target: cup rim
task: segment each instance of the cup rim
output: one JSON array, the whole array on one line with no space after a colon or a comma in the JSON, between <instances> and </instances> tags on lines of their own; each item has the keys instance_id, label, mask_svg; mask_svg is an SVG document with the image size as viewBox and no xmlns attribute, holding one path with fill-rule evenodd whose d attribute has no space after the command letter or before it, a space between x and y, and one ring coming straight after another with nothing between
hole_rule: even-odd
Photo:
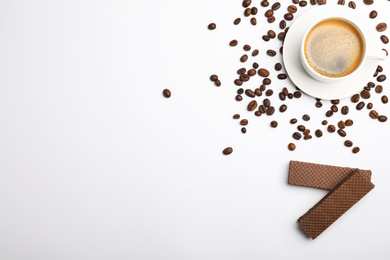
<instances>
[{"instance_id":1,"label":"cup rim","mask_svg":"<svg viewBox=\"0 0 390 260\"><path fill-rule=\"evenodd\" d=\"M306 69L308 69L318 77L329 82L330 81L338 81L349 77L354 74L361 68L364 63L366 59L367 50L367 46L366 39L363 32L357 24L349 19L339 16L331 16L320 20L316 23L308 28L308 29L304 35L301 45L301 55L303 59L300 59L305 63ZM329 77L321 74L312 68L306 59L304 48L305 46L305 41L308 34L315 26L324 21L329 19L333 19L334 18L344 20L353 25L359 32L363 40L364 46L364 53L363 58L361 62L357 68L351 73L342 77Z\"/></svg>"}]
</instances>

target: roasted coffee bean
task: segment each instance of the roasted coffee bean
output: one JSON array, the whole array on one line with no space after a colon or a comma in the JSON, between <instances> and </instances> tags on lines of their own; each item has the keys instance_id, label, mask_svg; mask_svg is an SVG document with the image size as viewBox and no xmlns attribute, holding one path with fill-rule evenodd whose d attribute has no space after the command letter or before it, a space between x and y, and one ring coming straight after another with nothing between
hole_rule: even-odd
<instances>
[{"instance_id":1,"label":"roasted coffee bean","mask_svg":"<svg viewBox=\"0 0 390 260\"><path fill-rule=\"evenodd\" d=\"M327 125L328 123L328 121L327 120L323 120L322 123L322 125Z\"/></svg>"},{"instance_id":2,"label":"roasted coffee bean","mask_svg":"<svg viewBox=\"0 0 390 260\"><path fill-rule=\"evenodd\" d=\"M261 3L262 8L263 7L265 7L269 6L269 2L267 0L263 0Z\"/></svg>"},{"instance_id":3,"label":"roasted coffee bean","mask_svg":"<svg viewBox=\"0 0 390 260\"><path fill-rule=\"evenodd\" d=\"M286 26L286 21L285 20L281 20L279 24L279 28L282 29L284 29Z\"/></svg>"},{"instance_id":4,"label":"roasted coffee bean","mask_svg":"<svg viewBox=\"0 0 390 260\"><path fill-rule=\"evenodd\" d=\"M320 5L324 5L328 2L325 0L318 0L318 4Z\"/></svg>"},{"instance_id":5,"label":"roasted coffee bean","mask_svg":"<svg viewBox=\"0 0 390 260\"><path fill-rule=\"evenodd\" d=\"M263 35L262 38L264 41L269 41L270 39L271 38L267 35Z\"/></svg>"},{"instance_id":6,"label":"roasted coffee bean","mask_svg":"<svg viewBox=\"0 0 390 260\"><path fill-rule=\"evenodd\" d=\"M246 119L242 119L240 122L240 124L244 126L248 125L248 120Z\"/></svg>"},{"instance_id":7,"label":"roasted coffee bean","mask_svg":"<svg viewBox=\"0 0 390 260\"><path fill-rule=\"evenodd\" d=\"M292 137L297 140L299 140L303 137L302 136L299 132L294 132L296 133L293 133Z\"/></svg>"},{"instance_id":8,"label":"roasted coffee bean","mask_svg":"<svg viewBox=\"0 0 390 260\"><path fill-rule=\"evenodd\" d=\"M288 21L289 21L293 20L294 16L292 13L287 13L284 15L284 19Z\"/></svg>"},{"instance_id":9,"label":"roasted coffee bean","mask_svg":"<svg viewBox=\"0 0 390 260\"><path fill-rule=\"evenodd\" d=\"M248 59L248 57L245 53L240 59L241 62L246 62Z\"/></svg>"},{"instance_id":10,"label":"roasted coffee bean","mask_svg":"<svg viewBox=\"0 0 390 260\"><path fill-rule=\"evenodd\" d=\"M323 132L319 129L318 128L315 132L316 137L320 138L321 137L323 136Z\"/></svg>"},{"instance_id":11,"label":"roasted coffee bean","mask_svg":"<svg viewBox=\"0 0 390 260\"><path fill-rule=\"evenodd\" d=\"M279 98L281 101L285 101L286 99L286 98L285 94L282 92L279 93Z\"/></svg>"},{"instance_id":12,"label":"roasted coffee bean","mask_svg":"<svg viewBox=\"0 0 390 260\"><path fill-rule=\"evenodd\" d=\"M339 104L340 102L340 100L338 99L334 99L336 100L331 100L331 103L335 105Z\"/></svg>"},{"instance_id":13,"label":"roasted coffee bean","mask_svg":"<svg viewBox=\"0 0 390 260\"><path fill-rule=\"evenodd\" d=\"M272 57L276 55L276 52L273 50L269 50L271 49L267 50L266 54L267 52L267 55L272 56Z\"/></svg>"},{"instance_id":14,"label":"roasted coffee bean","mask_svg":"<svg viewBox=\"0 0 390 260\"><path fill-rule=\"evenodd\" d=\"M385 50L386 56L388 56L388 51L386 49L382 49L384 52Z\"/></svg>"},{"instance_id":15,"label":"roasted coffee bean","mask_svg":"<svg viewBox=\"0 0 390 260\"><path fill-rule=\"evenodd\" d=\"M250 21L252 25L256 25L257 23L257 22L256 18L252 17L250 20ZM253 15L253 12L252 13Z\"/></svg>"},{"instance_id":16,"label":"roasted coffee bean","mask_svg":"<svg viewBox=\"0 0 390 260\"><path fill-rule=\"evenodd\" d=\"M258 96L262 96L262 90L261 92L260 88L256 88L255 91L255 95Z\"/></svg>"},{"instance_id":17,"label":"roasted coffee bean","mask_svg":"<svg viewBox=\"0 0 390 260\"><path fill-rule=\"evenodd\" d=\"M267 108L266 114L269 115L273 115L275 111L275 108L272 106L271 106Z\"/></svg>"},{"instance_id":18,"label":"roasted coffee bean","mask_svg":"<svg viewBox=\"0 0 390 260\"><path fill-rule=\"evenodd\" d=\"M285 96L287 96L289 93L287 88L285 86L282 91Z\"/></svg>"},{"instance_id":19,"label":"roasted coffee bean","mask_svg":"<svg viewBox=\"0 0 390 260\"><path fill-rule=\"evenodd\" d=\"M235 85L240 86L244 83L239 79L235 79L234 82Z\"/></svg>"},{"instance_id":20,"label":"roasted coffee bean","mask_svg":"<svg viewBox=\"0 0 390 260\"><path fill-rule=\"evenodd\" d=\"M278 34L278 38L280 41L284 41L285 37L285 32L281 32Z\"/></svg>"},{"instance_id":21,"label":"roasted coffee bean","mask_svg":"<svg viewBox=\"0 0 390 260\"><path fill-rule=\"evenodd\" d=\"M333 114L332 110L328 110L325 115L327 116L325 117L329 117L333 116Z\"/></svg>"},{"instance_id":22,"label":"roasted coffee bean","mask_svg":"<svg viewBox=\"0 0 390 260\"><path fill-rule=\"evenodd\" d=\"M266 20L270 23L273 23L274 22L276 18L273 16L270 17Z\"/></svg>"},{"instance_id":23,"label":"roasted coffee bean","mask_svg":"<svg viewBox=\"0 0 390 260\"><path fill-rule=\"evenodd\" d=\"M286 111L287 110L287 106L288 105L282 104L279 109L280 112L282 113Z\"/></svg>"},{"instance_id":24,"label":"roasted coffee bean","mask_svg":"<svg viewBox=\"0 0 390 260\"><path fill-rule=\"evenodd\" d=\"M253 111L257 108L257 104L258 105L256 100L252 100L248 105L247 107L248 111Z\"/></svg>"},{"instance_id":25,"label":"roasted coffee bean","mask_svg":"<svg viewBox=\"0 0 390 260\"><path fill-rule=\"evenodd\" d=\"M251 12L252 15L256 15L258 13L258 9L256 7L252 7Z\"/></svg>"},{"instance_id":26,"label":"roasted coffee bean","mask_svg":"<svg viewBox=\"0 0 390 260\"><path fill-rule=\"evenodd\" d=\"M240 68L237 72L238 74L242 74L246 73L246 69L244 68Z\"/></svg>"},{"instance_id":27,"label":"roasted coffee bean","mask_svg":"<svg viewBox=\"0 0 390 260\"><path fill-rule=\"evenodd\" d=\"M382 115L378 117L378 120L381 122L386 122L387 120L387 116Z\"/></svg>"},{"instance_id":28,"label":"roasted coffee bean","mask_svg":"<svg viewBox=\"0 0 390 260\"><path fill-rule=\"evenodd\" d=\"M283 55L283 45L279 50L280 54Z\"/></svg>"},{"instance_id":29,"label":"roasted coffee bean","mask_svg":"<svg viewBox=\"0 0 390 260\"><path fill-rule=\"evenodd\" d=\"M277 2L273 4L271 8L272 8L273 11L275 11L279 9L281 5L279 2Z\"/></svg>"},{"instance_id":30,"label":"roasted coffee bean","mask_svg":"<svg viewBox=\"0 0 390 260\"><path fill-rule=\"evenodd\" d=\"M379 94L380 93L382 93L383 89L384 88L380 85L377 85L375 88L375 92Z\"/></svg>"},{"instance_id":31,"label":"roasted coffee bean","mask_svg":"<svg viewBox=\"0 0 390 260\"><path fill-rule=\"evenodd\" d=\"M214 81L218 80L218 76L214 74L210 76L210 80L214 82Z\"/></svg>"},{"instance_id":32,"label":"roasted coffee bean","mask_svg":"<svg viewBox=\"0 0 390 260\"><path fill-rule=\"evenodd\" d=\"M244 127L243 128L242 126L241 131L244 135L247 131L248 130Z\"/></svg>"},{"instance_id":33,"label":"roasted coffee bean","mask_svg":"<svg viewBox=\"0 0 390 260\"><path fill-rule=\"evenodd\" d=\"M356 94L351 97L351 101L354 103L357 103L359 101L360 97L360 95L358 94Z\"/></svg>"},{"instance_id":34,"label":"roasted coffee bean","mask_svg":"<svg viewBox=\"0 0 390 260\"><path fill-rule=\"evenodd\" d=\"M343 106L341 110L341 112L343 115L347 115L349 112L349 107L347 106Z\"/></svg>"},{"instance_id":35,"label":"roasted coffee bean","mask_svg":"<svg viewBox=\"0 0 390 260\"><path fill-rule=\"evenodd\" d=\"M304 114L302 117L303 120L305 121L309 121L310 120L310 116L308 114Z\"/></svg>"},{"instance_id":36,"label":"roasted coffee bean","mask_svg":"<svg viewBox=\"0 0 390 260\"><path fill-rule=\"evenodd\" d=\"M237 46L238 42L238 41L234 39L235 40L233 40L228 44L233 47L233 46Z\"/></svg>"},{"instance_id":37,"label":"roasted coffee bean","mask_svg":"<svg viewBox=\"0 0 390 260\"><path fill-rule=\"evenodd\" d=\"M253 50L252 55L254 57L258 55L259 54L259 50L258 49L254 49L256 50ZM256 63L253 64L257 64L257 67L254 67L256 70L258 66L258 64Z\"/></svg>"},{"instance_id":38,"label":"roasted coffee bean","mask_svg":"<svg viewBox=\"0 0 390 260\"><path fill-rule=\"evenodd\" d=\"M251 8L246 8L244 12L244 16L248 17L249 16L251 15L251 10L252 12Z\"/></svg>"},{"instance_id":39,"label":"roasted coffee bean","mask_svg":"<svg viewBox=\"0 0 390 260\"><path fill-rule=\"evenodd\" d=\"M248 74L241 74L240 76L240 80L243 82L249 81L250 78Z\"/></svg>"},{"instance_id":40,"label":"roasted coffee bean","mask_svg":"<svg viewBox=\"0 0 390 260\"><path fill-rule=\"evenodd\" d=\"M310 0L310 3L313 5L317 4L317 0Z\"/></svg>"},{"instance_id":41,"label":"roasted coffee bean","mask_svg":"<svg viewBox=\"0 0 390 260\"><path fill-rule=\"evenodd\" d=\"M305 135L311 134L310 133L310 129L305 129L303 133Z\"/></svg>"},{"instance_id":42,"label":"roasted coffee bean","mask_svg":"<svg viewBox=\"0 0 390 260\"><path fill-rule=\"evenodd\" d=\"M266 113L266 109L267 110L265 106L264 105L260 105L259 108L259 112L263 114Z\"/></svg>"},{"instance_id":43,"label":"roasted coffee bean","mask_svg":"<svg viewBox=\"0 0 390 260\"><path fill-rule=\"evenodd\" d=\"M352 126L353 124L353 120L349 119L345 121L345 125L348 126Z\"/></svg>"},{"instance_id":44,"label":"roasted coffee bean","mask_svg":"<svg viewBox=\"0 0 390 260\"><path fill-rule=\"evenodd\" d=\"M272 89L268 89L265 94L267 96L272 96L273 94L273 90Z\"/></svg>"},{"instance_id":45,"label":"roasted coffee bean","mask_svg":"<svg viewBox=\"0 0 390 260\"><path fill-rule=\"evenodd\" d=\"M253 1L249 0L244 0L242 4L243 7L246 8L251 5L251 2Z\"/></svg>"},{"instance_id":46,"label":"roasted coffee bean","mask_svg":"<svg viewBox=\"0 0 390 260\"><path fill-rule=\"evenodd\" d=\"M170 98L171 96L171 91L168 89L164 89L163 92L163 96L166 98Z\"/></svg>"},{"instance_id":47,"label":"roasted coffee bean","mask_svg":"<svg viewBox=\"0 0 390 260\"><path fill-rule=\"evenodd\" d=\"M282 80L287 79L287 74L278 74L277 78L278 76L278 79Z\"/></svg>"},{"instance_id":48,"label":"roasted coffee bean","mask_svg":"<svg viewBox=\"0 0 390 260\"><path fill-rule=\"evenodd\" d=\"M267 78L264 78L262 82L264 85L270 85L271 83L271 79Z\"/></svg>"},{"instance_id":49,"label":"roasted coffee bean","mask_svg":"<svg viewBox=\"0 0 390 260\"><path fill-rule=\"evenodd\" d=\"M367 109L372 109L373 108L373 104L372 103L368 103L367 105Z\"/></svg>"},{"instance_id":50,"label":"roasted coffee bean","mask_svg":"<svg viewBox=\"0 0 390 260\"><path fill-rule=\"evenodd\" d=\"M255 95L254 91L253 91L250 89L246 89L245 92L246 95L253 98L255 97Z\"/></svg>"},{"instance_id":51,"label":"roasted coffee bean","mask_svg":"<svg viewBox=\"0 0 390 260\"><path fill-rule=\"evenodd\" d=\"M350 1L348 5L350 8L355 9L356 7L356 5L354 1Z\"/></svg>"},{"instance_id":52,"label":"roasted coffee bean","mask_svg":"<svg viewBox=\"0 0 390 260\"><path fill-rule=\"evenodd\" d=\"M256 115L254 116L260 117L262 115L261 112L257 111L256 110L254 114Z\"/></svg>"},{"instance_id":53,"label":"roasted coffee bean","mask_svg":"<svg viewBox=\"0 0 390 260\"><path fill-rule=\"evenodd\" d=\"M233 114L233 119L239 119L240 117L240 115L239 114L235 114L234 116Z\"/></svg>"},{"instance_id":54,"label":"roasted coffee bean","mask_svg":"<svg viewBox=\"0 0 390 260\"><path fill-rule=\"evenodd\" d=\"M298 125L297 129L302 132L305 131L306 127L305 129L305 126L301 125Z\"/></svg>"},{"instance_id":55,"label":"roasted coffee bean","mask_svg":"<svg viewBox=\"0 0 390 260\"><path fill-rule=\"evenodd\" d=\"M336 105L332 105L331 108L332 112L336 113L337 111L338 113L338 107Z\"/></svg>"},{"instance_id":56,"label":"roasted coffee bean","mask_svg":"<svg viewBox=\"0 0 390 260\"><path fill-rule=\"evenodd\" d=\"M317 108L321 108L323 104L322 103L321 101L317 101L315 105Z\"/></svg>"},{"instance_id":57,"label":"roasted coffee bean","mask_svg":"<svg viewBox=\"0 0 390 260\"><path fill-rule=\"evenodd\" d=\"M266 11L264 15L266 15L264 16L268 18L274 15L274 11L270 9Z\"/></svg>"},{"instance_id":58,"label":"roasted coffee bean","mask_svg":"<svg viewBox=\"0 0 390 260\"><path fill-rule=\"evenodd\" d=\"M374 0L364 0L364 2L366 5L370 5L374 3Z\"/></svg>"},{"instance_id":59,"label":"roasted coffee bean","mask_svg":"<svg viewBox=\"0 0 390 260\"><path fill-rule=\"evenodd\" d=\"M292 118L290 121L290 124L294 124L297 123L298 120L296 118Z\"/></svg>"},{"instance_id":60,"label":"roasted coffee bean","mask_svg":"<svg viewBox=\"0 0 390 260\"><path fill-rule=\"evenodd\" d=\"M340 129L337 131L338 133L341 137L345 137L347 135L345 131L342 129Z\"/></svg>"},{"instance_id":61,"label":"roasted coffee bean","mask_svg":"<svg viewBox=\"0 0 390 260\"><path fill-rule=\"evenodd\" d=\"M272 30L269 30L267 33L268 36L273 39L274 38L276 37L276 33Z\"/></svg>"},{"instance_id":62,"label":"roasted coffee bean","mask_svg":"<svg viewBox=\"0 0 390 260\"><path fill-rule=\"evenodd\" d=\"M271 121L270 125L272 126L270 127L276 128L278 126L278 122L276 121Z\"/></svg>"},{"instance_id":63,"label":"roasted coffee bean","mask_svg":"<svg viewBox=\"0 0 390 260\"><path fill-rule=\"evenodd\" d=\"M296 149L296 145L294 143L290 143L288 146L288 148L290 151L294 151Z\"/></svg>"},{"instance_id":64,"label":"roasted coffee bean","mask_svg":"<svg viewBox=\"0 0 390 260\"><path fill-rule=\"evenodd\" d=\"M334 125L329 125L328 128L328 132L333 133L337 130L336 129Z\"/></svg>"},{"instance_id":65,"label":"roasted coffee bean","mask_svg":"<svg viewBox=\"0 0 390 260\"><path fill-rule=\"evenodd\" d=\"M310 135L305 135L303 139L306 140L312 139L312 136Z\"/></svg>"},{"instance_id":66,"label":"roasted coffee bean","mask_svg":"<svg viewBox=\"0 0 390 260\"><path fill-rule=\"evenodd\" d=\"M259 65L258 63L254 62L252 66L253 66L254 69L258 69ZM255 51L256 51L256 50L255 49ZM252 55L253 55L253 54L252 53Z\"/></svg>"},{"instance_id":67,"label":"roasted coffee bean","mask_svg":"<svg viewBox=\"0 0 390 260\"><path fill-rule=\"evenodd\" d=\"M224 149L223 152L224 155L230 155L233 151L234 150L230 147L228 147Z\"/></svg>"},{"instance_id":68,"label":"roasted coffee bean","mask_svg":"<svg viewBox=\"0 0 390 260\"><path fill-rule=\"evenodd\" d=\"M382 103L387 104L388 102L388 97L385 95L384 94L381 98Z\"/></svg>"},{"instance_id":69,"label":"roasted coffee bean","mask_svg":"<svg viewBox=\"0 0 390 260\"><path fill-rule=\"evenodd\" d=\"M344 129L346 126L344 121L339 121L338 124L338 126L340 129Z\"/></svg>"},{"instance_id":70,"label":"roasted coffee bean","mask_svg":"<svg viewBox=\"0 0 390 260\"><path fill-rule=\"evenodd\" d=\"M269 107L271 103L269 99L267 98L263 100L263 104L265 107Z\"/></svg>"},{"instance_id":71,"label":"roasted coffee bean","mask_svg":"<svg viewBox=\"0 0 390 260\"><path fill-rule=\"evenodd\" d=\"M292 5L288 6L288 11L291 13L296 13L297 11L297 7L295 5Z\"/></svg>"},{"instance_id":72,"label":"roasted coffee bean","mask_svg":"<svg viewBox=\"0 0 390 260\"><path fill-rule=\"evenodd\" d=\"M236 95L235 100L238 101L242 101L243 99L241 95Z\"/></svg>"},{"instance_id":73,"label":"roasted coffee bean","mask_svg":"<svg viewBox=\"0 0 390 260\"><path fill-rule=\"evenodd\" d=\"M376 71L381 72L383 72L383 67L379 65L378 64Z\"/></svg>"},{"instance_id":74,"label":"roasted coffee bean","mask_svg":"<svg viewBox=\"0 0 390 260\"><path fill-rule=\"evenodd\" d=\"M291 1L295 4L298 4L299 2L299 0L293 0Z\"/></svg>"},{"instance_id":75,"label":"roasted coffee bean","mask_svg":"<svg viewBox=\"0 0 390 260\"><path fill-rule=\"evenodd\" d=\"M365 85L364 90L370 91L371 90L370 87L366 86Z\"/></svg>"},{"instance_id":76,"label":"roasted coffee bean","mask_svg":"<svg viewBox=\"0 0 390 260\"><path fill-rule=\"evenodd\" d=\"M280 63L276 63L274 68L275 68L276 71L280 71L282 69L282 65Z\"/></svg>"},{"instance_id":77,"label":"roasted coffee bean","mask_svg":"<svg viewBox=\"0 0 390 260\"><path fill-rule=\"evenodd\" d=\"M383 35L380 37L381 41L385 44L388 44L389 40L387 36Z\"/></svg>"},{"instance_id":78,"label":"roasted coffee bean","mask_svg":"<svg viewBox=\"0 0 390 260\"><path fill-rule=\"evenodd\" d=\"M377 77L377 81L380 82L382 82L386 80L386 75L381 75Z\"/></svg>"},{"instance_id":79,"label":"roasted coffee bean","mask_svg":"<svg viewBox=\"0 0 390 260\"><path fill-rule=\"evenodd\" d=\"M208 29L211 30L217 29L216 28L216 24L215 23L211 23L208 25Z\"/></svg>"},{"instance_id":80,"label":"roasted coffee bean","mask_svg":"<svg viewBox=\"0 0 390 260\"><path fill-rule=\"evenodd\" d=\"M256 70L255 69L252 69L248 70L248 75L251 77L255 75L256 75Z\"/></svg>"},{"instance_id":81,"label":"roasted coffee bean","mask_svg":"<svg viewBox=\"0 0 390 260\"><path fill-rule=\"evenodd\" d=\"M378 13L376 13L378 12L374 10L370 12L369 17L372 19L376 18Z\"/></svg>"},{"instance_id":82,"label":"roasted coffee bean","mask_svg":"<svg viewBox=\"0 0 390 260\"><path fill-rule=\"evenodd\" d=\"M344 143L345 146L348 147L352 147L353 146L353 142L349 140L346 140Z\"/></svg>"},{"instance_id":83,"label":"roasted coffee bean","mask_svg":"<svg viewBox=\"0 0 390 260\"><path fill-rule=\"evenodd\" d=\"M295 91L293 95L295 98L300 98L302 94L301 93L300 91Z\"/></svg>"},{"instance_id":84,"label":"roasted coffee bean","mask_svg":"<svg viewBox=\"0 0 390 260\"><path fill-rule=\"evenodd\" d=\"M379 71L376 71L373 76L373 77L377 77L379 73L377 72Z\"/></svg>"},{"instance_id":85,"label":"roasted coffee bean","mask_svg":"<svg viewBox=\"0 0 390 260\"><path fill-rule=\"evenodd\" d=\"M352 152L356 154L357 153L361 150L360 149L359 147L354 147L352 150Z\"/></svg>"},{"instance_id":86,"label":"roasted coffee bean","mask_svg":"<svg viewBox=\"0 0 390 260\"><path fill-rule=\"evenodd\" d=\"M250 51L251 50L251 46L247 44L246 43L243 47L244 50L246 51Z\"/></svg>"},{"instance_id":87,"label":"roasted coffee bean","mask_svg":"<svg viewBox=\"0 0 390 260\"><path fill-rule=\"evenodd\" d=\"M303 1L305 0L301 1L300 0L299 5L301 7L305 7L307 5L307 1Z\"/></svg>"},{"instance_id":88,"label":"roasted coffee bean","mask_svg":"<svg viewBox=\"0 0 390 260\"><path fill-rule=\"evenodd\" d=\"M365 90L363 90L360 94L360 96L364 99L369 99L370 97L371 96L369 91Z\"/></svg>"},{"instance_id":89,"label":"roasted coffee bean","mask_svg":"<svg viewBox=\"0 0 390 260\"><path fill-rule=\"evenodd\" d=\"M378 32L382 32L386 30L387 28L387 24L385 23L379 23L376 27L376 29Z\"/></svg>"},{"instance_id":90,"label":"roasted coffee bean","mask_svg":"<svg viewBox=\"0 0 390 260\"><path fill-rule=\"evenodd\" d=\"M358 103L356 107L357 110L360 110L364 108L365 104L362 100L361 102Z\"/></svg>"},{"instance_id":91,"label":"roasted coffee bean","mask_svg":"<svg viewBox=\"0 0 390 260\"><path fill-rule=\"evenodd\" d=\"M367 85L368 87L373 88L375 87L375 83L373 82L368 82Z\"/></svg>"},{"instance_id":92,"label":"roasted coffee bean","mask_svg":"<svg viewBox=\"0 0 390 260\"><path fill-rule=\"evenodd\" d=\"M258 75L264 77L268 77L270 74L268 70L264 68L260 68L258 71Z\"/></svg>"},{"instance_id":93,"label":"roasted coffee bean","mask_svg":"<svg viewBox=\"0 0 390 260\"><path fill-rule=\"evenodd\" d=\"M235 24L233 25L237 25L240 24L241 20L241 18L236 18L233 23Z\"/></svg>"},{"instance_id":94,"label":"roasted coffee bean","mask_svg":"<svg viewBox=\"0 0 390 260\"><path fill-rule=\"evenodd\" d=\"M260 87L261 92L262 91L265 91L266 87L263 83Z\"/></svg>"},{"instance_id":95,"label":"roasted coffee bean","mask_svg":"<svg viewBox=\"0 0 390 260\"><path fill-rule=\"evenodd\" d=\"M374 110L371 110L369 114L369 116L373 119L377 119L379 116L378 112Z\"/></svg>"},{"instance_id":96,"label":"roasted coffee bean","mask_svg":"<svg viewBox=\"0 0 390 260\"><path fill-rule=\"evenodd\" d=\"M290 99L291 99L295 96L291 93L290 93L286 96Z\"/></svg>"},{"instance_id":97,"label":"roasted coffee bean","mask_svg":"<svg viewBox=\"0 0 390 260\"><path fill-rule=\"evenodd\" d=\"M215 84L217 87L221 86L221 82L218 78L215 82Z\"/></svg>"},{"instance_id":98,"label":"roasted coffee bean","mask_svg":"<svg viewBox=\"0 0 390 260\"><path fill-rule=\"evenodd\" d=\"M287 34L288 30L289 32L290 27L286 27L288 28L285 28L284 32Z\"/></svg>"}]
</instances>

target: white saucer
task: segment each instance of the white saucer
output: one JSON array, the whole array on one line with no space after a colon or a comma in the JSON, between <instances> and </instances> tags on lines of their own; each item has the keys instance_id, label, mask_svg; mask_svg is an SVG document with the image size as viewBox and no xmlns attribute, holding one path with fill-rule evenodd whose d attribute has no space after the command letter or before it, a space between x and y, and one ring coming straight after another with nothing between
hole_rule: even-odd
<instances>
[{"instance_id":1,"label":"white saucer","mask_svg":"<svg viewBox=\"0 0 390 260\"><path fill-rule=\"evenodd\" d=\"M314 97L324 99L341 99L357 93L369 82L373 80L373 76L379 63L377 60L366 60L365 62L353 76L336 83L325 83L317 81L307 74L301 64L299 55L301 42L304 35L309 28L320 20L338 16L347 18L356 23L360 28L366 37L367 45L367 49L376 49L380 50L380 46L379 37L376 36L374 29L370 28L370 24L365 17L361 16L357 11L340 5L325 5L312 8L298 17L291 26L286 36L283 47L283 60L285 68L290 78L294 84L307 94Z\"/></svg>"}]
</instances>

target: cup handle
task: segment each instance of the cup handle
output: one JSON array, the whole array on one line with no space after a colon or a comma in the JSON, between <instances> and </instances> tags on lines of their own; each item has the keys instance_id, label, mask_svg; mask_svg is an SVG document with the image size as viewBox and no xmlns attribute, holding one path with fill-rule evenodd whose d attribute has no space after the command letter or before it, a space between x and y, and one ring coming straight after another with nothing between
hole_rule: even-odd
<instances>
[{"instance_id":1,"label":"cup handle","mask_svg":"<svg viewBox=\"0 0 390 260\"><path fill-rule=\"evenodd\" d=\"M368 49L367 52L367 59L372 60L385 60L386 56L386 55L385 51L381 50Z\"/></svg>"}]
</instances>

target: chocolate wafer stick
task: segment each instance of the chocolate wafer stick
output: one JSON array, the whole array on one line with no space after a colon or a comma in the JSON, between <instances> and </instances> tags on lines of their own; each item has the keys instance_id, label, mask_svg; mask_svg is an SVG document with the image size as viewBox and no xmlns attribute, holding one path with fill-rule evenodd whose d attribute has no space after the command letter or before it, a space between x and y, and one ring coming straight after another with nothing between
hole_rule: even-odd
<instances>
[{"instance_id":1,"label":"chocolate wafer stick","mask_svg":"<svg viewBox=\"0 0 390 260\"><path fill-rule=\"evenodd\" d=\"M346 178L336 186L334 190L331 191L304 215L298 219L298 221L303 230L313 239L317 237L363 197L375 187L371 182L360 170L356 169Z\"/></svg>"},{"instance_id":2,"label":"chocolate wafer stick","mask_svg":"<svg viewBox=\"0 0 390 260\"><path fill-rule=\"evenodd\" d=\"M354 171L355 169L347 167L342 167L319 164L304 162L295 161L291 161L290 166L288 182L289 184L312 187L327 189L332 189ZM370 170L360 170L370 181L372 172Z\"/></svg>"}]
</instances>

